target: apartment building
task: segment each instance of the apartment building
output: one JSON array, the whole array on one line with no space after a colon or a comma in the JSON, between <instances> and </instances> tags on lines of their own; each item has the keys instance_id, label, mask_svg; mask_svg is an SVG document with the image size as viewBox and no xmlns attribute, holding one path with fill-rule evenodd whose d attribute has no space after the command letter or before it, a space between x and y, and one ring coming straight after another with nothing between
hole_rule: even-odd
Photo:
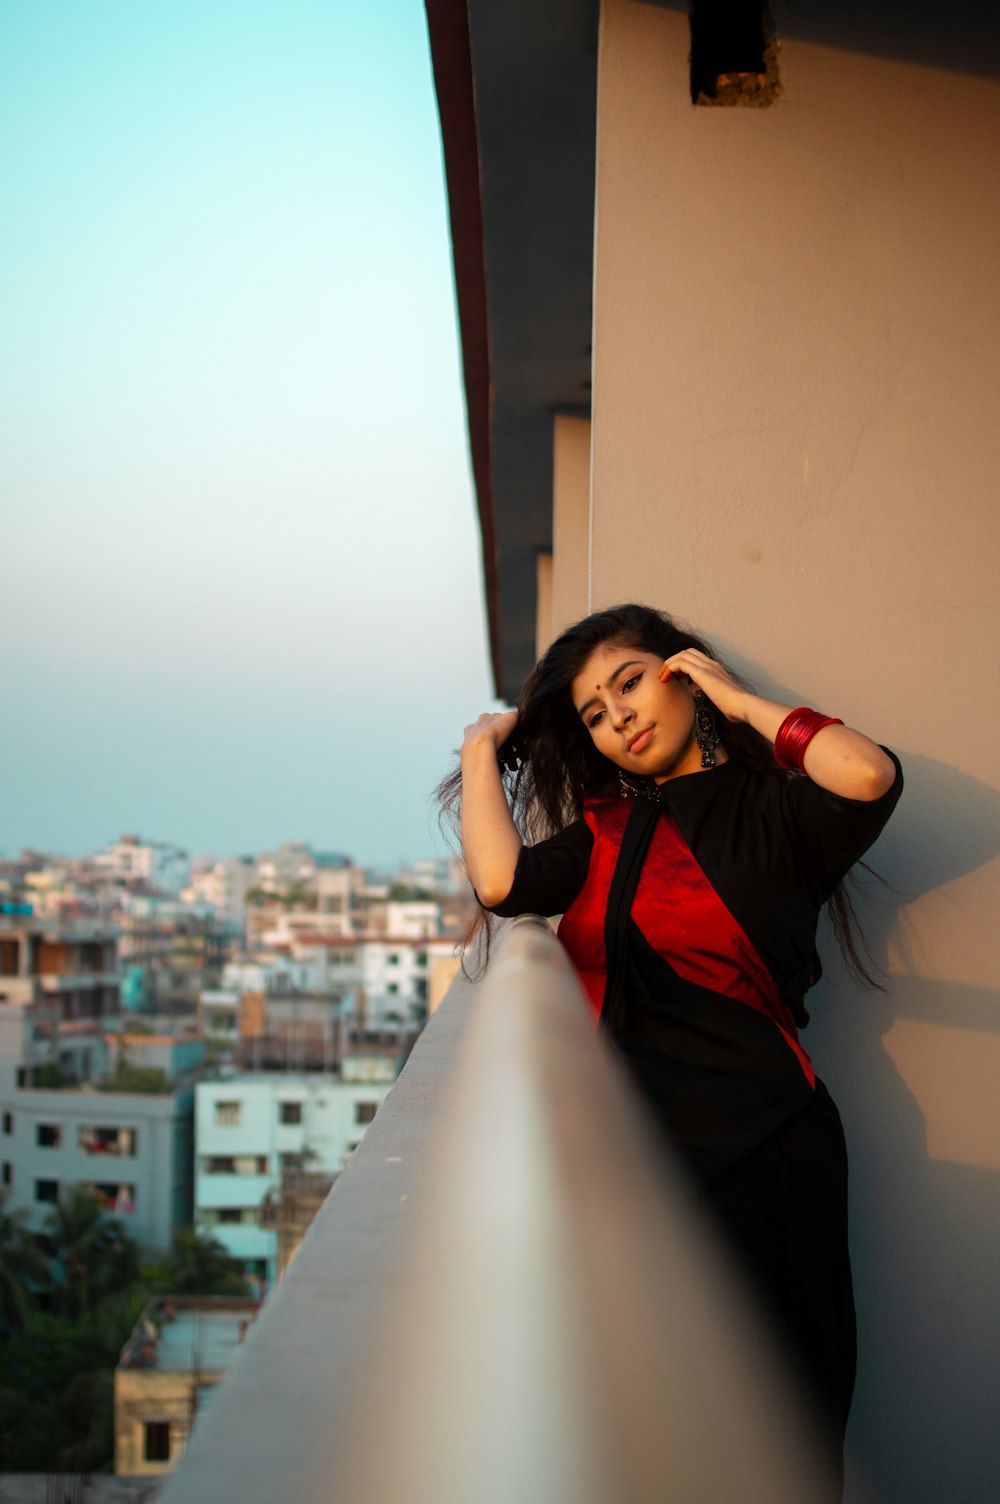
<instances>
[{"instance_id":1,"label":"apartment building","mask_svg":"<svg viewBox=\"0 0 1000 1504\"><path fill-rule=\"evenodd\" d=\"M191 1223L193 1212L192 1181L194 1096L191 1090L160 1095L68 1089L42 1090L15 1087L0 1069L0 1179L8 1191L10 1210L25 1209L31 1227L41 1229L51 1205L74 1186L85 1186L95 1194L102 1208L120 1218L127 1231L142 1248L151 1252L169 1250L174 1229Z\"/></svg>"},{"instance_id":2,"label":"apartment building","mask_svg":"<svg viewBox=\"0 0 1000 1504\"><path fill-rule=\"evenodd\" d=\"M270 1286L277 1278L278 1239L274 1227L260 1226L260 1210L265 1198L279 1187L283 1170L300 1168L333 1174L341 1171L390 1089L391 1081L343 1081L329 1076L259 1073L199 1083L196 1089L196 1145L195 1212L197 1222L219 1240L246 1272Z\"/></svg>"},{"instance_id":3,"label":"apartment building","mask_svg":"<svg viewBox=\"0 0 1000 1504\"><path fill-rule=\"evenodd\" d=\"M194 871L187 886L181 891L181 898L187 903L209 906L220 920L231 926L240 926L245 920L246 894L256 885L258 880L256 859L248 856L224 858L210 866Z\"/></svg>"},{"instance_id":4,"label":"apartment building","mask_svg":"<svg viewBox=\"0 0 1000 1504\"><path fill-rule=\"evenodd\" d=\"M124 1346L114 1379L115 1439L115 1474L133 1477L155 1477L169 1472L183 1453L195 1421L211 1401L213 1389L222 1382L260 1308L253 1298L166 1296L149 1303Z\"/></svg>"},{"instance_id":5,"label":"apartment building","mask_svg":"<svg viewBox=\"0 0 1000 1504\"><path fill-rule=\"evenodd\" d=\"M28 915L0 915L0 996L29 997L37 1020L105 1019L119 1012L118 926L94 919L57 919Z\"/></svg>"},{"instance_id":6,"label":"apartment building","mask_svg":"<svg viewBox=\"0 0 1000 1504\"><path fill-rule=\"evenodd\" d=\"M143 842L137 835L125 835L117 842L111 843L93 856L93 864L108 882L124 886L140 885L160 893L178 895L187 882L190 874L190 859L186 852L169 842Z\"/></svg>"}]
</instances>

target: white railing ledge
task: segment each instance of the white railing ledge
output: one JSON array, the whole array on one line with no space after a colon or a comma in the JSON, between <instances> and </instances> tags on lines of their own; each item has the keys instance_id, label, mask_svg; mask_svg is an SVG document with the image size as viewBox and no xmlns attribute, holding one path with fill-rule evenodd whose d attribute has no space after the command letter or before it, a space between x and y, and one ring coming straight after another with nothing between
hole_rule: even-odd
<instances>
[{"instance_id":1,"label":"white railing ledge","mask_svg":"<svg viewBox=\"0 0 1000 1504\"><path fill-rule=\"evenodd\" d=\"M161 1504L273 1504L291 1498L298 1504L389 1504L664 1504L821 1504L830 1497L801 1417L720 1252L706 1234L601 1038L562 949L542 920L509 925L485 981L475 993L461 980L449 993L305 1240L294 1266L268 1305L161 1498Z\"/></svg>"}]
</instances>

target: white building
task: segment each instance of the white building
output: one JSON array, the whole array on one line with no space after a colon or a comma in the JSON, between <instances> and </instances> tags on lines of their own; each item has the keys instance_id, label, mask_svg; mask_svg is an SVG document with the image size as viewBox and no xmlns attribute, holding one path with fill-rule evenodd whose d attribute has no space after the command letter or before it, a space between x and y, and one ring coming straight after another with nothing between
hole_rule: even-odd
<instances>
[{"instance_id":1,"label":"white building","mask_svg":"<svg viewBox=\"0 0 1000 1504\"><path fill-rule=\"evenodd\" d=\"M65 1062L67 1049L74 1041L90 1049L100 1047L102 1061L123 1043L121 1036L95 1036L90 1026L77 1037L77 1024L62 1025L56 1036L36 1040L34 1015L27 1010L30 999L9 994L0 1004L0 1183L7 1189L10 1210L24 1209L33 1230L41 1230L52 1204L74 1186L82 1184L93 1191L104 1209L122 1220L128 1232L143 1249L156 1253L169 1249L174 1228L190 1223L193 1211L192 1179L194 1093L190 1088L163 1095L99 1090L87 1085L70 1088L36 1088L26 1084L46 1050L49 1060ZM157 1062L169 1071L174 1050L177 1073L190 1072L197 1065L190 1051L203 1052L200 1042L137 1039L130 1041L135 1051L161 1046Z\"/></svg>"},{"instance_id":2,"label":"white building","mask_svg":"<svg viewBox=\"0 0 1000 1504\"><path fill-rule=\"evenodd\" d=\"M171 843L159 842L144 842L136 835L124 835L119 842L110 844L93 857L94 866L112 883L141 882L159 892L178 896L188 881L191 870L188 853Z\"/></svg>"},{"instance_id":3,"label":"white building","mask_svg":"<svg viewBox=\"0 0 1000 1504\"><path fill-rule=\"evenodd\" d=\"M219 918L232 925L241 925L245 917L246 893L258 883L257 863L251 857L232 857L218 861L212 866L195 871L180 897L187 903L210 906Z\"/></svg>"},{"instance_id":4,"label":"white building","mask_svg":"<svg viewBox=\"0 0 1000 1504\"><path fill-rule=\"evenodd\" d=\"M358 899L365 882L363 869L345 862L339 865L321 865L315 874L316 910L322 917L323 929L347 935L353 933L355 920L359 917Z\"/></svg>"},{"instance_id":5,"label":"white building","mask_svg":"<svg viewBox=\"0 0 1000 1504\"><path fill-rule=\"evenodd\" d=\"M260 857L257 866L258 885L270 893L283 893L294 884L311 882L317 870L317 863L308 845L300 842L283 842L272 852L263 853Z\"/></svg>"},{"instance_id":6,"label":"white building","mask_svg":"<svg viewBox=\"0 0 1000 1504\"><path fill-rule=\"evenodd\" d=\"M290 947L293 959L311 958L319 973L321 991L353 996L356 1019L367 1027L380 1028L422 1020L428 1002L428 982L434 958L454 956L454 938L395 933L383 935L364 935L353 939L317 934L300 936Z\"/></svg>"},{"instance_id":7,"label":"white building","mask_svg":"<svg viewBox=\"0 0 1000 1504\"><path fill-rule=\"evenodd\" d=\"M259 992L268 995L282 995L322 990L323 973L321 965L311 956L293 957L281 954L266 956L259 955L227 962L223 969L221 984L222 990L234 993Z\"/></svg>"},{"instance_id":8,"label":"white building","mask_svg":"<svg viewBox=\"0 0 1000 1504\"><path fill-rule=\"evenodd\" d=\"M214 1235L247 1272L273 1285L276 1277L277 1232L258 1226L258 1211L265 1196L279 1185L282 1170L300 1167L337 1174L343 1167L391 1087L389 1082L344 1082L328 1076L252 1074L198 1084L196 1091L195 1215L199 1224Z\"/></svg>"}]
</instances>

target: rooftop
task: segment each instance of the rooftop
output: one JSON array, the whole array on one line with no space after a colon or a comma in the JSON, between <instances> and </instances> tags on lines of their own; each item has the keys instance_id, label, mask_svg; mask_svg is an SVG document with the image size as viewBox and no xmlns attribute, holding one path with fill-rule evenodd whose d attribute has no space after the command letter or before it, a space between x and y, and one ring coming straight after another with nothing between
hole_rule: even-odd
<instances>
[{"instance_id":1,"label":"rooftop","mask_svg":"<svg viewBox=\"0 0 1000 1504\"><path fill-rule=\"evenodd\" d=\"M259 1303L251 1298L187 1297L159 1297L147 1307L122 1351L120 1367L165 1372L223 1373L228 1369L259 1309Z\"/></svg>"}]
</instances>

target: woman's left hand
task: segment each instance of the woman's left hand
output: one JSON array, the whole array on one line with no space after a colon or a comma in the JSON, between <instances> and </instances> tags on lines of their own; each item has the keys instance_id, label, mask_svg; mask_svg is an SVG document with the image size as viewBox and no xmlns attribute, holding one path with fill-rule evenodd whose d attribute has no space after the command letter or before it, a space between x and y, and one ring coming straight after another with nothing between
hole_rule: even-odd
<instances>
[{"instance_id":1,"label":"woman's left hand","mask_svg":"<svg viewBox=\"0 0 1000 1504\"><path fill-rule=\"evenodd\" d=\"M735 722L747 720L747 704L752 697L749 692L739 685L722 665L698 649L686 648L666 659L657 676L664 682L675 676L686 676L694 687L701 689L725 718Z\"/></svg>"}]
</instances>

